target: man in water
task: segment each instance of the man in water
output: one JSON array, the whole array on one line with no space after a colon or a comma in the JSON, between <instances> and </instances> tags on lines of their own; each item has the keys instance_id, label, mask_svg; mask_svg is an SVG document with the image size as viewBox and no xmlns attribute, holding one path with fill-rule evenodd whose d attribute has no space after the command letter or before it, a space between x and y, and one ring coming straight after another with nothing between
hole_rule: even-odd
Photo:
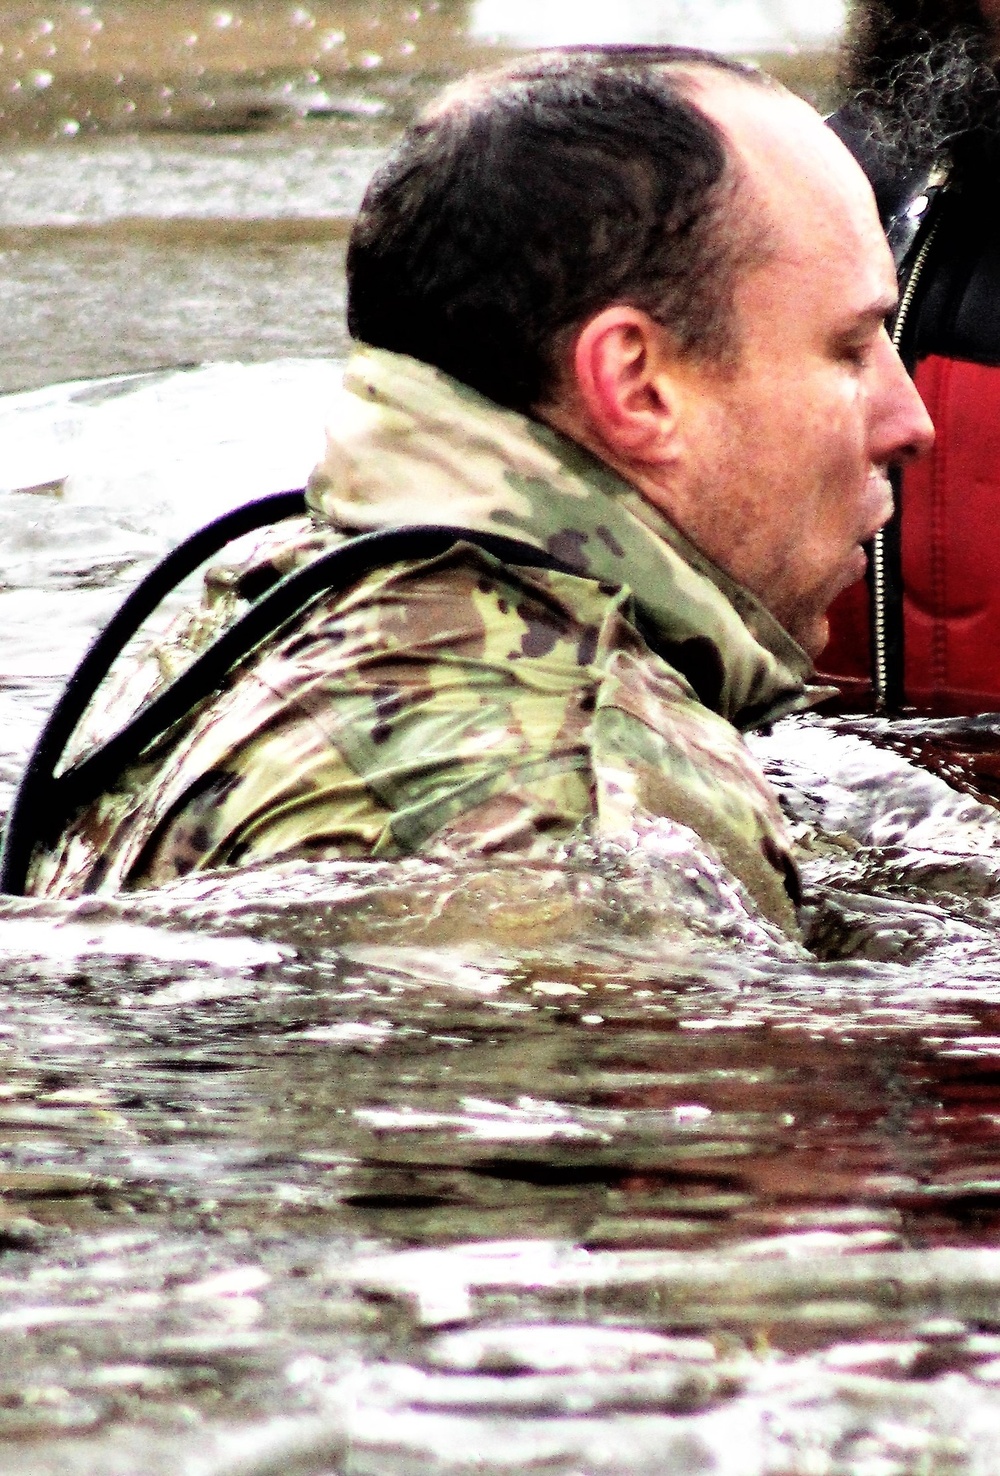
<instances>
[{"instance_id":1,"label":"man in water","mask_svg":"<svg viewBox=\"0 0 1000 1476\"><path fill-rule=\"evenodd\" d=\"M905 312L897 326L900 350L932 415L938 435L933 456L907 470L900 492L900 516L876 557L885 565L872 583L873 651L869 651L869 608L861 587L837 603L832 615L833 640L821 666L863 693L873 665L892 706L904 702L938 714L1000 709L1000 579L997 572L996 529L1000 503L1000 198L996 182L1000 159L1000 0L857 0L850 11L843 76L853 100L831 120L870 174L898 259Z\"/></svg>"},{"instance_id":2,"label":"man in water","mask_svg":"<svg viewBox=\"0 0 1000 1476\"><path fill-rule=\"evenodd\" d=\"M886 468L929 447L930 422L883 328L896 300L895 275L868 183L848 153L808 106L752 72L701 53L675 52L651 62L599 53L541 57L452 87L411 126L369 188L349 249L349 319L358 346L330 422L327 454L309 483L310 521L236 566L209 574L207 607L153 652L159 670L229 615L242 598L346 535L411 524L457 527L454 545L434 558L395 558L269 638L204 702L36 853L29 887L48 896L158 885L193 870L292 858L553 856L580 835L632 846L673 834L696 840L758 913L794 933L796 877L789 834L776 799L740 733L810 703L810 663L827 641L826 607L865 570L862 547L891 510ZM483 551L476 534L514 537L552 566Z\"/></svg>"}]
</instances>

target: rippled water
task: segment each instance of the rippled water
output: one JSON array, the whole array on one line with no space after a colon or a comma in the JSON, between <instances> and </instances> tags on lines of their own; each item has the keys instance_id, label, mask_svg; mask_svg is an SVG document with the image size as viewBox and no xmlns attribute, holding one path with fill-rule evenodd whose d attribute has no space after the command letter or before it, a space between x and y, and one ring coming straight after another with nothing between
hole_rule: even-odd
<instances>
[{"instance_id":1,"label":"rippled water","mask_svg":"<svg viewBox=\"0 0 1000 1476\"><path fill-rule=\"evenodd\" d=\"M993 1476L1000 1468L1000 816L1000 719L960 723L798 718L753 741L790 808L805 854L810 951L778 943L728 905L692 858L610 850L551 867L289 866L191 880L147 896L69 904L0 902L0 1473L136 1476L320 1476L324 1473L731 1473L736 1476ZM17 48L54 79L12 110L0 159L1 324L7 385L73 382L0 398L0 803L65 672L136 575L195 522L239 500L302 482L316 453L343 340L339 260L364 179L411 102L460 59L529 41L523 26L594 24L587 6L443 6L395 12L360 6L206 8L72 5L4 8L2 67ZM806 42L836 20L818 4L642 5L595 10L602 26L724 24L737 46ZM183 90L181 130L121 132L121 99L146 107L171 47L198 32L194 55L239 133L185 133L206 109ZM335 94L314 47L340 29L348 53ZM84 93L92 120L53 143L59 108ZM143 374L134 370L211 357L257 361ZM65 77L44 46L80 51ZM390 17L396 28L376 45L363 28Z\"/></svg>"}]
</instances>

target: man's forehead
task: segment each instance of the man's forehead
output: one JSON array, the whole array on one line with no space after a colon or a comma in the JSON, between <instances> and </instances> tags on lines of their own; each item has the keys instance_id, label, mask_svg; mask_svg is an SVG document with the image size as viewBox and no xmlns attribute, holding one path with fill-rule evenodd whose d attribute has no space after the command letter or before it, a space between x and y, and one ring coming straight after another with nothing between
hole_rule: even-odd
<instances>
[{"instance_id":1,"label":"man's forehead","mask_svg":"<svg viewBox=\"0 0 1000 1476\"><path fill-rule=\"evenodd\" d=\"M836 300L838 314L846 320L865 313L884 316L892 308L896 291L895 271L869 183L851 155L811 107L782 88L711 78L698 83L698 104L725 131L745 196L741 218L758 209L767 225L771 268L783 266L796 275L794 291Z\"/></svg>"},{"instance_id":2,"label":"man's forehead","mask_svg":"<svg viewBox=\"0 0 1000 1476\"><path fill-rule=\"evenodd\" d=\"M751 85L738 80L708 78L704 83L698 78L698 104L725 132L742 185L771 217L771 225L780 232L784 225L795 235L832 231L866 236L882 245L884 237L869 182L853 157L811 106L780 87Z\"/></svg>"},{"instance_id":3,"label":"man's forehead","mask_svg":"<svg viewBox=\"0 0 1000 1476\"><path fill-rule=\"evenodd\" d=\"M759 173L780 183L787 179L817 180L828 175L833 188L848 179L853 189L853 175L864 178L850 155L812 107L778 84L749 82L715 73L692 74L699 106L725 131L737 159L753 175Z\"/></svg>"}]
</instances>

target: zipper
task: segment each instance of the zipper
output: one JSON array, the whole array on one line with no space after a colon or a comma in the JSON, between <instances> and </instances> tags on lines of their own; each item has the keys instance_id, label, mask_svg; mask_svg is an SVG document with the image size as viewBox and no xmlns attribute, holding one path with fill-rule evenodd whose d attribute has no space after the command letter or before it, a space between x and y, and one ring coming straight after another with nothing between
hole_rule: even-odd
<instances>
[{"instance_id":1,"label":"zipper","mask_svg":"<svg viewBox=\"0 0 1000 1476\"><path fill-rule=\"evenodd\" d=\"M872 589L873 681L876 712L883 713L887 711L888 678L886 587L886 537L884 529L879 529L872 538ZM904 332L915 295L940 223L935 221L918 252L911 269L898 308L892 334L892 343L895 350L900 352Z\"/></svg>"}]
</instances>

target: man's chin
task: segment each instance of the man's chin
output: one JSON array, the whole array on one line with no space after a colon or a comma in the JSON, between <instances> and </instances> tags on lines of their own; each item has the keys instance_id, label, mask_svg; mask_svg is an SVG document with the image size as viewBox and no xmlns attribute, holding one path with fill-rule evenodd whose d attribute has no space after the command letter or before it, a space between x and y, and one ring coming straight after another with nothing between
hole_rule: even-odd
<instances>
[{"instance_id":1,"label":"man's chin","mask_svg":"<svg viewBox=\"0 0 1000 1476\"><path fill-rule=\"evenodd\" d=\"M825 610L821 615L803 611L798 612L797 618L787 619L781 622L786 632L814 663L828 644L830 636L830 622Z\"/></svg>"},{"instance_id":2,"label":"man's chin","mask_svg":"<svg viewBox=\"0 0 1000 1476\"><path fill-rule=\"evenodd\" d=\"M815 664L830 641L830 622L828 616L825 614L812 622L811 628L800 637L798 643Z\"/></svg>"},{"instance_id":3,"label":"man's chin","mask_svg":"<svg viewBox=\"0 0 1000 1476\"><path fill-rule=\"evenodd\" d=\"M857 542L844 562L837 578L832 581L827 592L827 599L825 609L829 609L835 600L845 591L865 578L868 565L868 559L864 546Z\"/></svg>"}]
</instances>

